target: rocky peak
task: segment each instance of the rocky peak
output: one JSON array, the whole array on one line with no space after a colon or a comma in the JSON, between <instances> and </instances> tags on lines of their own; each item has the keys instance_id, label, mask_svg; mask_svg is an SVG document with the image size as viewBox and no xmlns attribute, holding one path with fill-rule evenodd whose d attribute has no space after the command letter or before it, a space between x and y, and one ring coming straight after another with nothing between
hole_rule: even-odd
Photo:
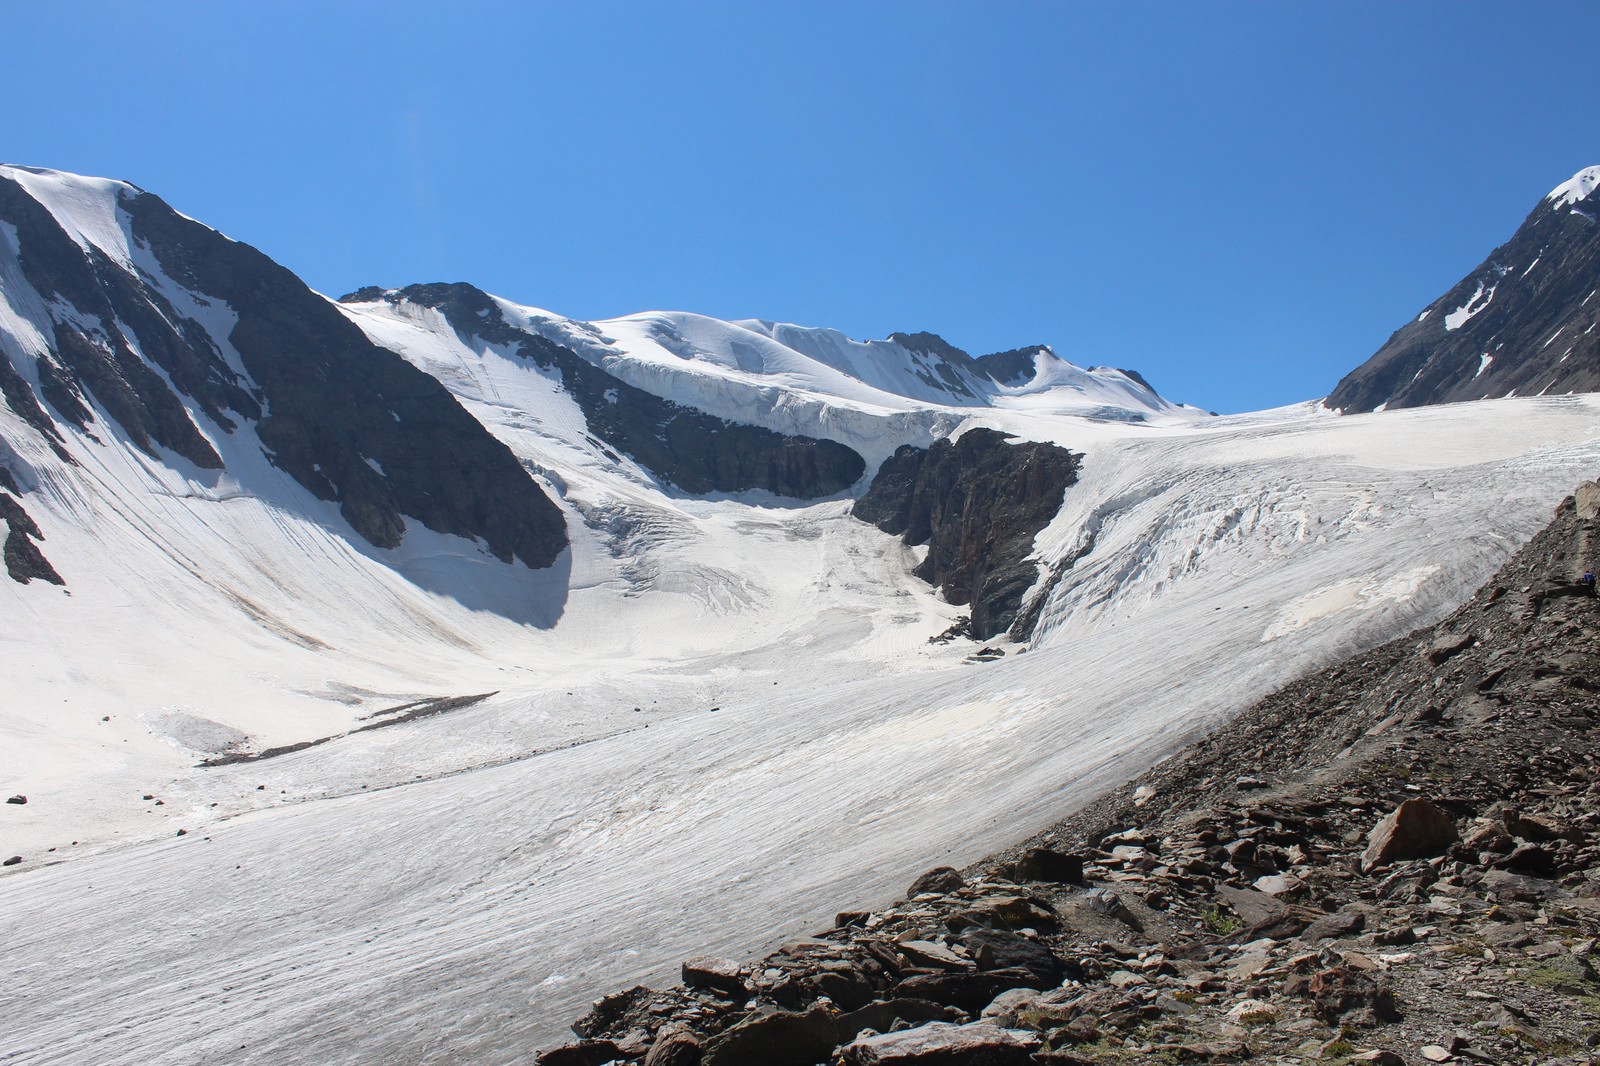
<instances>
[{"instance_id":1,"label":"rocky peak","mask_svg":"<svg viewBox=\"0 0 1600 1066\"><path fill-rule=\"evenodd\" d=\"M1345 377L1324 401L1328 407L1348 413L1515 395L1526 396L1600 390L1600 302L1592 298L1600 286L1600 212L1594 193L1600 178L1600 168L1587 168L1540 200L1512 238L1454 287L1394 333L1368 361Z\"/></svg>"}]
</instances>

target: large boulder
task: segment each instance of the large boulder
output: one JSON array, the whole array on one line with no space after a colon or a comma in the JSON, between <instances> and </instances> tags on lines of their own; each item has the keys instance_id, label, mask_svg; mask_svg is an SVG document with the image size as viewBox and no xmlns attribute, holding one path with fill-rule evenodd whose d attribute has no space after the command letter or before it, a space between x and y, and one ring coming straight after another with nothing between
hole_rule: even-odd
<instances>
[{"instance_id":1,"label":"large boulder","mask_svg":"<svg viewBox=\"0 0 1600 1066\"><path fill-rule=\"evenodd\" d=\"M1407 800L1377 823L1368 835L1368 844L1361 857L1362 870L1367 871L1399 861L1432 857L1443 853L1460 838L1453 819L1425 799L1416 798Z\"/></svg>"},{"instance_id":2,"label":"large boulder","mask_svg":"<svg viewBox=\"0 0 1600 1066\"><path fill-rule=\"evenodd\" d=\"M935 1022L914 1029L857 1038L841 1050L840 1060L848 1066L1007 1066L1027 1064L1033 1062L1033 1053L1041 1044L1039 1037L1026 1031L1004 1029L985 1023L962 1025Z\"/></svg>"}]
</instances>

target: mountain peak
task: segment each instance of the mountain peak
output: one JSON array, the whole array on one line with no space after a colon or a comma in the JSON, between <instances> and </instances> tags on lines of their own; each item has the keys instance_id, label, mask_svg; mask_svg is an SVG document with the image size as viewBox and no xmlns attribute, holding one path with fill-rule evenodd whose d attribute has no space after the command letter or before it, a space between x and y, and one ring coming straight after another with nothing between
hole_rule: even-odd
<instances>
[{"instance_id":1,"label":"mountain peak","mask_svg":"<svg viewBox=\"0 0 1600 1066\"><path fill-rule=\"evenodd\" d=\"M1579 171L1571 178L1559 185L1546 196L1544 200L1553 202L1558 206L1564 206L1579 202L1589 197L1600 184L1600 166L1591 166Z\"/></svg>"}]
</instances>

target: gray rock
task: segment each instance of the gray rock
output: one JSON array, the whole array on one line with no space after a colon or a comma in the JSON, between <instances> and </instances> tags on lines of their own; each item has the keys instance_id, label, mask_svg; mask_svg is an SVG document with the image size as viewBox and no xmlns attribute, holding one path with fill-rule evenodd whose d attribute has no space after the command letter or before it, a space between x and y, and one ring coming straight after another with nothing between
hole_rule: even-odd
<instances>
[{"instance_id":1,"label":"gray rock","mask_svg":"<svg viewBox=\"0 0 1600 1066\"><path fill-rule=\"evenodd\" d=\"M1364 930L1366 925L1366 914L1362 911L1351 907L1315 920L1300 934L1300 938L1308 943L1314 943L1327 939L1340 939L1358 934Z\"/></svg>"},{"instance_id":2,"label":"gray rock","mask_svg":"<svg viewBox=\"0 0 1600 1066\"><path fill-rule=\"evenodd\" d=\"M1035 1034L982 1023L956 1025L935 1022L915 1029L858 1038L841 1049L841 1061L848 1066L1011 1066L1031 1063L1033 1054L1042 1044Z\"/></svg>"},{"instance_id":3,"label":"gray rock","mask_svg":"<svg viewBox=\"0 0 1600 1066\"><path fill-rule=\"evenodd\" d=\"M1066 973L1066 964L1041 943L1010 932L988 929L973 929L964 934L963 941L981 971L1020 968L1032 973L1047 985L1058 984Z\"/></svg>"}]
</instances>

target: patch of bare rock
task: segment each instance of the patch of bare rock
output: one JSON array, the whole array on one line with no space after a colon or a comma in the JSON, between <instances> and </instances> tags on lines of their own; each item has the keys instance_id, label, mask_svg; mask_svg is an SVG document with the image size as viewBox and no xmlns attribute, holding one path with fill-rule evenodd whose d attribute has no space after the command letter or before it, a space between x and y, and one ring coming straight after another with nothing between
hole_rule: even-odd
<instances>
[{"instance_id":1,"label":"patch of bare rock","mask_svg":"<svg viewBox=\"0 0 1600 1066\"><path fill-rule=\"evenodd\" d=\"M789 942L754 963L702 958L685 962L681 986L659 991L639 987L602 998L573 1028L578 1040L539 1054L544 1066L747 1066L1167 1063L1593 1063L1600 1047L1600 747L1600 603L1577 580L1600 556L1600 508L1565 500L1548 526L1466 605L1440 623L1291 684L1178 755L1015 848L964 871L934 869L914 880L904 901L876 911L845 911L816 935ZM1577 499L1600 500L1594 485Z\"/></svg>"}]
</instances>

